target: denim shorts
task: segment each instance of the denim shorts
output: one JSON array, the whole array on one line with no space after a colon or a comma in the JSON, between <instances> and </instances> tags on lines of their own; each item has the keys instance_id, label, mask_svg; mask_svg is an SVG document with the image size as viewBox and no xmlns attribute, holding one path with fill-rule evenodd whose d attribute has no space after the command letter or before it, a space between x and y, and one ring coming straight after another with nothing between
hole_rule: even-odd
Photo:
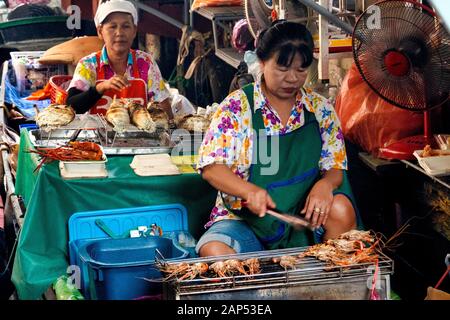
<instances>
[{"instance_id":1,"label":"denim shorts","mask_svg":"<svg viewBox=\"0 0 450 320\"><path fill-rule=\"evenodd\" d=\"M198 254L200 248L205 244L212 241L219 241L229 246L237 253L244 253L264 250L265 249L249 226L245 221L232 219L225 219L214 223L200 238L196 246L196 253Z\"/></svg>"},{"instance_id":2,"label":"denim shorts","mask_svg":"<svg viewBox=\"0 0 450 320\"><path fill-rule=\"evenodd\" d=\"M245 253L265 250L264 247L258 239L250 227L244 220L225 219L214 223L201 237L198 242L195 249L196 253L198 254L201 247L208 242L215 241L221 242L229 246L237 253ZM314 242L318 243L322 242L325 231L323 227L319 227L314 232Z\"/></svg>"}]
</instances>

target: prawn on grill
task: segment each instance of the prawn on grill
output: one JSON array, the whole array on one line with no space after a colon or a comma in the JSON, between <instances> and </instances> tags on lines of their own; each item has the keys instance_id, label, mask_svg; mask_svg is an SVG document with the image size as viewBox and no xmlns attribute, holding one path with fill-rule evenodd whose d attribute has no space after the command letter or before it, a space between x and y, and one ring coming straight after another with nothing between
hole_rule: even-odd
<instances>
[{"instance_id":1,"label":"prawn on grill","mask_svg":"<svg viewBox=\"0 0 450 320\"><path fill-rule=\"evenodd\" d=\"M191 265L189 265L189 268L185 274L181 276L178 280L183 280L187 279L192 280L196 278L197 276L201 276L206 273L209 269L209 267L207 263L199 262Z\"/></svg>"},{"instance_id":2,"label":"prawn on grill","mask_svg":"<svg viewBox=\"0 0 450 320\"><path fill-rule=\"evenodd\" d=\"M237 259L230 259L228 260L222 261L218 261L210 265L209 268L220 277L223 277L232 276L236 274L240 274L247 275L243 262Z\"/></svg>"},{"instance_id":3,"label":"prawn on grill","mask_svg":"<svg viewBox=\"0 0 450 320\"><path fill-rule=\"evenodd\" d=\"M185 263L181 263L173 265L171 265L162 262L158 262L158 267L163 273L168 274L163 280L165 281L175 277L181 281L187 279L192 280L199 276L204 274L210 269L207 263L200 262L192 264Z\"/></svg>"},{"instance_id":4,"label":"prawn on grill","mask_svg":"<svg viewBox=\"0 0 450 320\"><path fill-rule=\"evenodd\" d=\"M296 264L298 260L297 257L288 255L284 255L284 256L272 258L272 262L275 263L277 263L286 270L289 268L291 269L295 269L295 264Z\"/></svg>"},{"instance_id":5,"label":"prawn on grill","mask_svg":"<svg viewBox=\"0 0 450 320\"><path fill-rule=\"evenodd\" d=\"M169 264L165 262L158 261L157 260L156 265L159 270L167 276L163 278L163 281L165 281L175 277L178 277L179 275L183 275L188 272L190 268L189 264L184 262L176 264Z\"/></svg>"},{"instance_id":6,"label":"prawn on grill","mask_svg":"<svg viewBox=\"0 0 450 320\"><path fill-rule=\"evenodd\" d=\"M247 271L249 275L257 274L261 272L259 259L257 258L250 258L243 261L243 265L249 270Z\"/></svg>"},{"instance_id":7,"label":"prawn on grill","mask_svg":"<svg viewBox=\"0 0 450 320\"><path fill-rule=\"evenodd\" d=\"M214 263L212 263L209 267L209 269L215 273L220 277L225 277L227 276L226 272L227 272L226 266L224 262L225 261L218 261Z\"/></svg>"},{"instance_id":8,"label":"prawn on grill","mask_svg":"<svg viewBox=\"0 0 450 320\"><path fill-rule=\"evenodd\" d=\"M226 267L227 273L231 275L235 274L236 273L240 274L247 275L247 273L245 270L244 265L241 260L235 259L229 259L224 262Z\"/></svg>"},{"instance_id":9,"label":"prawn on grill","mask_svg":"<svg viewBox=\"0 0 450 320\"><path fill-rule=\"evenodd\" d=\"M338 236L337 239L341 239L353 241L361 241L369 243L373 243L375 241L375 237L371 234L371 231L350 230L350 231L344 233Z\"/></svg>"},{"instance_id":10,"label":"prawn on grill","mask_svg":"<svg viewBox=\"0 0 450 320\"><path fill-rule=\"evenodd\" d=\"M316 258L327 263L328 267L339 266L345 267L362 263L375 263L378 259L378 255L375 250L375 248L378 243L370 231L349 230L351 231L342 234L335 239L329 239L324 243L313 245L299 255L299 258L303 258L308 256Z\"/></svg>"}]
</instances>

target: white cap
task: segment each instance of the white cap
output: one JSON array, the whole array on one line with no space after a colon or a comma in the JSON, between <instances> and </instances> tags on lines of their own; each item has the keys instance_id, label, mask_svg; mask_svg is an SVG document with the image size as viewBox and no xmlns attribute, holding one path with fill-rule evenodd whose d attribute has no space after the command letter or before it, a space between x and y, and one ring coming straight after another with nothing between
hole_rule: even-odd
<instances>
[{"instance_id":1,"label":"white cap","mask_svg":"<svg viewBox=\"0 0 450 320\"><path fill-rule=\"evenodd\" d=\"M100 4L98 7L94 20L96 27L97 27L106 19L108 15L115 12L119 12L128 13L132 15L135 27L138 23L138 15L136 7L130 2L125 0L110 0Z\"/></svg>"}]
</instances>

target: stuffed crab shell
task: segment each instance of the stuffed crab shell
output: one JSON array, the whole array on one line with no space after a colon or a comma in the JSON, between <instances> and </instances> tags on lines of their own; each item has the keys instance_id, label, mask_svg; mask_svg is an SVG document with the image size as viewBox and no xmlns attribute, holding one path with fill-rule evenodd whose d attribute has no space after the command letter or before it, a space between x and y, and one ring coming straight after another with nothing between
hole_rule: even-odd
<instances>
[{"instance_id":1,"label":"stuffed crab shell","mask_svg":"<svg viewBox=\"0 0 450 320\"><path fill-rule=\"evenodd\" d=\"M69 106L65 105L51 104L46 108L38 112L35 118L35 120L39 127L45 130L46 129L50 130L64 126L72 122L75 117L75 111Z\"/></svg>"},{"instance_id":2,"label":"stuffed crab shell","mask_svg":"<svg viewBox=\"0 0 450 320\"><path fill-rule=\"evenodd\" d=\"M113 126L115 131L119 132L123 132L130 124L130 118L128 109L125 102L126 101L114 99L107 111L105 117L108 122Z\"/></svg>"},{"instance_id":3,"label":"stuffed crab shell","mask_svg":"<svg viewBox=\"0 0 450 320\"><path fill-rule=\"evenodd\" d=\"M139 129L147 132L152 133L156 131L156 125L152 118L150 114L144 106L134 101L127 102L130 117L133 124Z\"/></svg>"}]
</instances>

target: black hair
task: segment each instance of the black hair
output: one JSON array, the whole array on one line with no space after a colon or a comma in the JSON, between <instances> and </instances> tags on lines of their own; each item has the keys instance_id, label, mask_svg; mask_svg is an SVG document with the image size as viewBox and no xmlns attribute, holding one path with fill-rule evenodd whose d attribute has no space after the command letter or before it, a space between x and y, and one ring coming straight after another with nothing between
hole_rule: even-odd
<instances>
[{"instance_id":1,"label":"black hair","mask_svg":"<svg viewBox=\"0 0 450 320\"><path fill-rule=\"evenodd\" d=\"M313 63L313 54L314 44L312 36L308 29L303 24L282 20L277 20L268 28L264 30L258 35L256 43L256 54L261 61L266 61L278 53L277 64L287 67L291 65L295 55L299 53L303 61L302 68L307 68Z\"/></svg>"}]
</instances>

